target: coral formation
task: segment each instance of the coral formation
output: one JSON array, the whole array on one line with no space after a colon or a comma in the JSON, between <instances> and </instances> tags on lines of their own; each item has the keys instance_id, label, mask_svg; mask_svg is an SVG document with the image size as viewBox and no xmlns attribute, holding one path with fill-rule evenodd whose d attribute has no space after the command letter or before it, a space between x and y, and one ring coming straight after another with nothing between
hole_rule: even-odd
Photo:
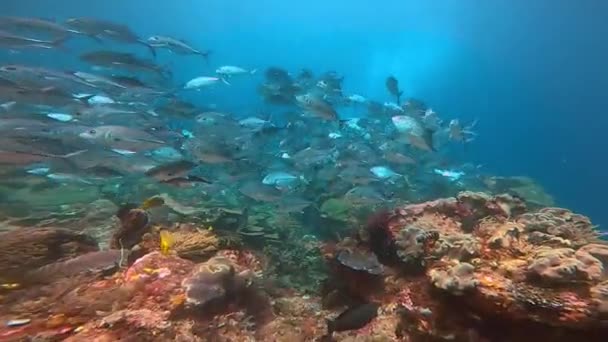
<instances>
[{"instance_id":1,"label":"coral formation","mask_svg":"<svg viewBox=\"0 0 608 342\"><path fill-rule=\"evenodd\" d=\"M430 270L429 275L431 283L436 287L455 295L461 295L466 291L473 289L477 286L478 282L475 278L474 266L468 263L459 263L451 267L447 271L436 269Z\"/></svg>"},{"instance_id":2,"label":"coral formation","mask_svg":"<svg viewBox=\"0 0 608 342\"><path fill-rule=\"evenodd\" d=\"M395 243L397 250L397 256L406 269L412 272L422 271L426 265L426 257L436 241L439 239L439 232L432 230L425 230L412 225L410 225L400 230L395 239Z\"/></svg>"},{"instance_id":3,"label":"coral formation","mask_svg":"<svg viewBox=\"0 0 608 342\"><path fill-rule=\"evenodd\" d=\"M397 207L371 216L365 229L337 242L322 242L293 228L294 216L263 211L237 216L239 223L229 220L222 223L226 230L240 235L244 242L237 247L222 245L214 230L196 220L190 224L146 228L135 249L144 256L129 259L127 268L110 267L126 257L117 250L97 252L96 244L84 235L47 228L19 237L20 245L9 236L19 231L9 231L1 244L26 260L13 259L2 253L3 268L10 270L14 262L33 277L47 280L41 284L2 291L0 318L14 325L0 328L0 340L96 340L187 341L210 340L308 341L328 338L325 319L346 319L345 308L365 307L365 303L378 303L377 319L365 314L335 330L333 338L340 341L430 341L441 340L532 341L536 340L569 341L576 339L601 342L608 332L608 244L597 239L594 228L587 218L556 207L528 212L520 199L508 195L492 196L467 191L455 197ZM175 240L166 254L159 252L159 228L170 232ZM245 236L244 215L250 225L263 227L263 236ZM266 234L275 234L284 240L278 245ZM264 254L250 249L261 243ZM61 252L49 258L48 251Z\"/></svg>"}]
</instances>

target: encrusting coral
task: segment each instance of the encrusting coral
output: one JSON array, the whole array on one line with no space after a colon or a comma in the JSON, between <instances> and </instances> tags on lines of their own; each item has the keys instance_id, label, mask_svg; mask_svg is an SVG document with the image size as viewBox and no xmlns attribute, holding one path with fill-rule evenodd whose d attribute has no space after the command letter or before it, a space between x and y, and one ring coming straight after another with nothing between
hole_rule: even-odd
<instances>
[{"instance_id":1,"label":"encrusting coral","mask_svg":"<svg viewBox=\"0 0 608 342\"><path fill-rule=\"evenodd\" d=\"M70 246L52 258L38 258L20 266L44 275L51 283L35 289L19 289L0 299L1 304L11 304L0 315L8 321L21 312L29 312L30 323L22 327L0 329L0 338L17 340L34 336L66 341L99 340L185 341L212 340L308 341L318 339L327 333L326 319L334 318L348 306L353 308L365 303L379 307L376 317L359 329L334 332L334 339L346 341L435 341L443 340L466 341L569 341L573 340L602 341L608 333L608 244L598 239L592 224L586 217L562 209L550 208L528 213L521 199L507 195L493 196L465 191L455 197L383 210L372 216L363 230L337 242L310 241L310 248L328 265L321 298L315 293L275 287L276 276L268 259L242 245L224 250L213 231L197 224L179 224L169 227L152 227L135 243L142 256L127 260L129 267L104 271L118 256L120 251L95 252L96 248L86 237L71 232L45 231L44 236L63 236L67 238L41 242L38 235L28 246ZM89 266L102 271L83 283L75 284L64 276L52 277L47 273L73 275ZM170 232L174 240L169 250L159 251L159 229ZM307 254L302 257L289 259L291 272L302 270ZM8 238L4 243L21 256L35 249L12 244Z\"/></svg>"}]
</instances>

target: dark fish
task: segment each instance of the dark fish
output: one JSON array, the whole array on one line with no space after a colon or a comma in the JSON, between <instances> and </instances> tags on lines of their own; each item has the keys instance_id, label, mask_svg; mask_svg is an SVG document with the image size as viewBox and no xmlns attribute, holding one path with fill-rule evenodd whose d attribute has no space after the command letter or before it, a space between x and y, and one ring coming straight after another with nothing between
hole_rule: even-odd
<instances>
[{"instance_id":1,"label":"dark fish","mask_svg":"<svg viewBox=\"0 0 608 342\"><path fill-rule=\"evenodd\" d=\"M164 77L170 75L169 71L155 64L151 60L142 59L130 53L126 53L101 50L103 51L97 51L86 53L80 56L80 59L88 63L102 67L109 68L115 68L139 71L145 71L157 73Z\"/></svg>"},{"instance_id":2,"label":"dark fish","mask_svg":"<svg viewBox=\"0 0 608 342\"><path fill-rule=\"evenodd\" d=\"M62 278L67 278L76 276L83 273L87 273L103 275L108 275L117 270L121 262L126 261L127 256L127 252L118 250L107 250L103 251L92 252L70 259L43 266L35 270L29 272L25 274L25 281L35 283L50 283Z\"/></svg>"},{"instance_id":3,"label":"dark fish","mask_svg":"<svg viewBox=\"0 0 608 342\"><path fill-rule=\"evenodd\" d=\"M201 51L194 48L184 41L180 40L170 37L164 36L160 36L156 35L148 38L147 43L151 46L155 48L165 48L175 53L187 55L188 54L201 55L208 63L208 58L211 51Z\"/></svg>"},{"instance_id":4,"label":"dark fish","mask_svg":"<svg viewBox=\"0 0 608 342\"><path fill-rule=\"evenodd\" d=\"M400 102L400 98L403 93L404 92L399 89L398 81L395 77L391 76L389 76L386 80L386 87L390 94L396 97L397 101L397 104L401 103Z\"/></svg>"},{"instance_id":5,"label":"dark fish","mask_svg":"<svg viewBox=\"0 0 608 342\"><path fill-rule=\"evenodd\" d=\"M66 25L82 34L86 35L97 40L101 38L107 38L118 42L140 44L149 49L150 53L154 56L156 56L156 52L153 46L152 46L137 36L128 26L108 21L90 18L79 17L81 18L71 18L66 21Z\"/></svg>"},{"instance_id":6,"label":"dark fish","mask_svg":"<svg viewBox=\"0 0 608 342\"><path fill-rule=\"evenodd\" d=\"M12 31L25 31L33 33L50 35L53 36L66 36L72 34L80 34L80 32L69 29L61 24L48 20L26 17L13 17L5 16L0 18L0 27L8 29Z\"/></svg>"},{"instance_id":7,"label":"dark fish","mask_svg":"<svg viewBox=\"0 0 608 342\"><path fill-rule=\"evenodd\" d=\"M274 187L255 182L248 182L241 186L239 190L242 194L257 201L264 202L275 202L279 200L281 196L281 192Z\"/></svg>"},{"instance_id":8,"label":"dark fish","mask_svg":"<svg viewBox=\"0 0 608 342\"><path fill-rule=\"evenodd\" d=\"M187 178L189 172L197 166L197 164L187 160L179 160L179 161L167 163L167 164L160 165L149 170L144 174L161 182L169 182L169 181L181 178Z\"/></svg>"},{"instance_id":9,"label":"dark fish","mask_svg":"<svg viewBox=\"0 0 608 342\"><path fill-rule=\"evenodd\" d=\"M376 303L368 303L353 307L352 307L341 313L338 317L333 320L327 320L328 335L332 335L335 332L354 330L362 328L372 321L377 316L380 305Z\"/></svg>"},{"instance_id":10,"label":"dark fish","mask_svg":"<svg viewBox=\"0 0 608 342\"><path fill-rule=\"evenodd\" d=\"M299 105L306 110L307 110L319 117L320 117L326 120L338 120L338 114L331 104L327 101L320 97L309 94L305 94L303 95L297 95L295 98Z\"/></svg>"},{"instance_id":11,"label":"dark fish","mask_svg":"<svg viewBox=\"0 0 608 342\"><path fill-rule=\"evenodd\" d=\"M50 41L37 39L15 35L4 31L0 31L0 46L2 46L11 49L26 48L33 47L49 49L59 48L67 38L63 37L56 40Z\"/></svg>"}]
</instances>

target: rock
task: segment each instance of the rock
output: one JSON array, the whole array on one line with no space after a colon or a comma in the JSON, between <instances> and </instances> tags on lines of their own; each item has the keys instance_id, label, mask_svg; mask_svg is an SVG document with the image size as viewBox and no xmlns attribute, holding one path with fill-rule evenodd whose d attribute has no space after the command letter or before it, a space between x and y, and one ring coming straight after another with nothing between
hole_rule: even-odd
<instances>
[{"instance_id":1,"label":"rock","mask_svg":"<svg viewBox=\"0 0 608 342\"><path fill-rule=\"evenodd\" d=\"M474 271L475 267L468 263L458 263L457 265L453 266L446 271L433 269L429 271L429 276L432 283L435 287L446 291L454 295L462 295L467 291L475 288L479 283L475 277Z\"/></svg>"}]
</instances>

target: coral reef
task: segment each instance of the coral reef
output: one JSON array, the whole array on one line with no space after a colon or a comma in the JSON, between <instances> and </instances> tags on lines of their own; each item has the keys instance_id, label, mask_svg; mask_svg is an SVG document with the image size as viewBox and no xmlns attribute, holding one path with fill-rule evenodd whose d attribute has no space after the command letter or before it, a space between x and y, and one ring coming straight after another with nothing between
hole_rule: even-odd
<instances>
[{"instance_id":1,"label":"coral reef","mask_svg":"<svg viewBox=\"0 0 608 342\"><path fill-rule=\"evenodd\" d=\"M608 245L598 239L593 226L587 218L556 207L529 212L518 197L464 192L455 197L401 206L372 215L363 230L352 226L352 236L326 243L295 228L296 220L289 214L263 211L237 215L223 223L223 230L244 238L238 246L222 244L221 238L199 220L167 226L146 225L146 232L136 239L117 240L134 242L135 257L126 258L126 250L97 251L97 245L85 235L49 228L33 230L15 240L20 231L7 231L3 252L13 251L24 260L1 254L4 270L15 270L14 262L32 278L44 281L0 292L0 319L9 323L0 328L0 340L133 341L301 341L328 340L331 330L336 341L569 341L574 340L603 341L608 333ZM159 252L159 230L170 231L174 241L168 251ZM246 225L264 226L263 236L242 235ZM265 237L276 233L282 244ZM359 311L371 306L378 312Z\"/></svg>"},{"instance_id":2,"label":"coral reef","mask_svg":"<svg viewBox=\"0 0 608 342\"><path fill-rule=\"evenodd\" d=\"M455 295L461 295L466 291L473 289L477 286L478 282L475 278L474 266L468 263L459 263L451 267L446 271L435 269L430 269L429 274L430 280L434 286Z\"/></svg>"}]
</instances>

